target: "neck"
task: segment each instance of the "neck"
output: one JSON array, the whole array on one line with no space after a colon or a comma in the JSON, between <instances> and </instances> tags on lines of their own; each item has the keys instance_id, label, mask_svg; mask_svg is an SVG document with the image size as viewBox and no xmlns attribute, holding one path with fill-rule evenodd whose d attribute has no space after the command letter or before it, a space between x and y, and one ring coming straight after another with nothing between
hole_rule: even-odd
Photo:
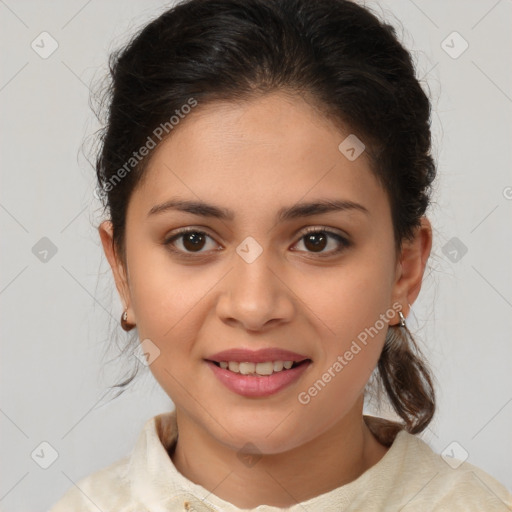
<instances>
[{"instance_id":1,"label":"neck","mask_svg":"<svg viewBox=\"0 0 512 512\"><path fill-rule=\"evenodd\" d=\"M218 497L240 508L253 508L263 504L283 508L290 507L353 481L382 458L388 449L377 441L362 418L362 398L351 411L321 435L306 443L282 453L258 455L259 459L255 463L243 464L238 451L232 449L213 438L184 412L177 410L177 418L179 437L171 458L178 471L191 481L205 488Z\"/></svg>"}]
</instances>

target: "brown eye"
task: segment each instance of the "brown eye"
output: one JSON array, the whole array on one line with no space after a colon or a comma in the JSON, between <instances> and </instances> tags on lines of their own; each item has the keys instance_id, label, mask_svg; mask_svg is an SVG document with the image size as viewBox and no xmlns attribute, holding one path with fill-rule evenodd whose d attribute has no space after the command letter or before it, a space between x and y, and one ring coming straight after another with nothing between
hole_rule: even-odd
<instances>
[{"instance_id":1,"label":"brown eye","mask_svg":"<svg viewBox=\"0 0 512 512\"><path fill-rule=\"evenodd\" d=\"M304 237L304 244L307 249L315 252L319 252L323 250L327 245L328 239L322 231L317 233L309 234Z\"/></svg>"},{"instance_id":2,"label":"brown eye","mask_svg":"<svg viewBox=\"0 0 512 512\"><path fill-rule=\"evenodd\" d=\"M193 232L183 235L183 245L187 251L194 251L202 249L205 243L205 238L202 233Z\"/></svg>"},{"instance_id":3,"label":"brown eye","mask_svg":"<svg viewBox=\"0 0 512 512\"><path fill-rule=\"evenodd\" d=\"M184 230L175 234L164 242L164 245L169 246L173 251L180 252L185 254L190 253L196 253L201 254L208 251L201 250L207 245L207 239L212 240L210 236L204 232L197 230L187 229L189 230Z\"/></svg>"},{"instance_id":4,"label":"brown eye","mask_svg":"<svg viewBox=\"0 0 512 512\"><path fill-rule=\"evenodd\" d=\"M308 253L316 253L321 257L335 255L352 245L345 237L328 230L316 228L308 230L300 239ZM208 234L202 231L193 229L185 229L173 235L162 243L167 246L174 252L186 255L191 255L195 254L200 255L208 253L208 249L203 250L208 244L208 240L214 241ZM330 250L326 250L329 246L333 246ZM215 250L215 243L211 249Z\"/></svg>"},{"instance_id":5,"label":"brown eye","mask_svg":"<svg viewBox=\"0 0 512 512\"><path fill-rule=\"evenodd\" d=\"M313 228L307 231L305 235L302 236L299 242L302 242L307 252L316 253L321 257L326 256L330 256L338 253L351 246L351 243L344 237L331 231L325 229ZM325 250L329 245L331 246L331 250ZM334 240L334 242L330 244L330 240Z\"/></svg>"}]
</instances>

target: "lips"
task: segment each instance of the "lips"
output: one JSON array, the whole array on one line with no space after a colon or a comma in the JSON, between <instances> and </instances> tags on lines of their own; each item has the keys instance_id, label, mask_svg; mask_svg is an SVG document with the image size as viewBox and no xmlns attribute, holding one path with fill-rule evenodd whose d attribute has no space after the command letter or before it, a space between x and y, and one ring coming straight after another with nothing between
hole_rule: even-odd
<instances>
[{"instance_id":1,"label":"lips","mask_svg":"<svg viewBox=\"0 0 512 512\"><path fill-rule=\"evenodd\" d=\"M242 375L217 366L216 363L207 360L205 364L210 368L213 374L224 387L237 394L249 398L264 398L275 394L297 383L304 374L308 371L311 366L311 359L299 364L295 367L266 376Z\"/></svg>"}]
</instances>

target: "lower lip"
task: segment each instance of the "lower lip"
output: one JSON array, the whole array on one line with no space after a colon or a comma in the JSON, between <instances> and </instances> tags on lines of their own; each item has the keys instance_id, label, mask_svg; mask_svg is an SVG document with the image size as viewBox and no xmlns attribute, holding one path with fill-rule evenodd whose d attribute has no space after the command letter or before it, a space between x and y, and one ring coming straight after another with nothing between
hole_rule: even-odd
<instances>
[{"instance_id":1,"label":"lower lip","mask_svg":"<svg viewBox=\"0 0 512 512\"><path fill-rule=\"evenodd\" d=\"M248 397L265 397L276 393L290 385L297 380L309 368L311 361L303 363L296 367L266 376L243 375L239 373L232 372L226 369L222 369L211 361L205 361L212 370L214 374L227 388L236 393Z\"/></svg>"}]
</instances>

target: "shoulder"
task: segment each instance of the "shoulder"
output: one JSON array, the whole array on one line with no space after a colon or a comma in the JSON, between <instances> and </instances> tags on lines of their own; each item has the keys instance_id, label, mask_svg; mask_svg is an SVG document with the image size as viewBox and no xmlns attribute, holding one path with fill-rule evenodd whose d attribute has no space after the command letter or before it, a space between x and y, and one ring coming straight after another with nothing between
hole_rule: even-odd
<instances>
[{"instance_id":1,"label":"shoulder","mask_svg":"<svg viewBox=\"0 0 512 512\"><path fill-rule=\"evenodd\" d=\"M169 459L166 449L176 440L176 426L174 413L162 413L147 420L130 454L74 483L49 512L85 512L102 510L106 511L129 512L143 510L139 497L147 495L148 487L151 487L153 474L149 474L152 470L157 473L162 473L169 465Z\"/></svg>"},{"instance_id":2,"label":"shoulder","mask_svg":"<svg viewBox=\"0 0 512 512\"><path fill-rule=\"evenodd\" d=\"M127 511L126 507L129 503L130 497L130 493L129 482L126 478L130 457L126 456L110 465L93 473L73 484L72 486L50 510L49 512L85 512L103 510Z\"/></svg>"},{"instance_id":3,"label":"shoulder","mask_svg":"<svg viewBox=\"0 0 512 512\"><path fill-rule=\"evenodd\" d=\"M401 424L373 416L364 415L365 422L372 432L382 444L389 447L383 458L363 476L362 482L366 486L375 490L368 493L372 495L370 501L376 504L376 510L417 510L437 512L446 511L479 511L493 512L512 510L512 496L505 486L481 469L467 462L442 456L434 451L423 439L404 430Z\"/></svg>"},{"instance_id":4,"label":"shoulder","mask_svg":"<svg viewBox=\"0 0 512 512\"><path fill-rule=\"evenodd\" d=\"M444 457L438 454L422 439L405 431L400 431L395 441L399 443L397 452L401 455L399 470L397 474L396 488L402 488L400 499L403 504L408 504L412 510L445 511L465 510L465 512L485 510L487 512L512 510L512 496L505 486L481 469L468 462L463 462L453 458Z\"/></svg>"}]
</instances>

